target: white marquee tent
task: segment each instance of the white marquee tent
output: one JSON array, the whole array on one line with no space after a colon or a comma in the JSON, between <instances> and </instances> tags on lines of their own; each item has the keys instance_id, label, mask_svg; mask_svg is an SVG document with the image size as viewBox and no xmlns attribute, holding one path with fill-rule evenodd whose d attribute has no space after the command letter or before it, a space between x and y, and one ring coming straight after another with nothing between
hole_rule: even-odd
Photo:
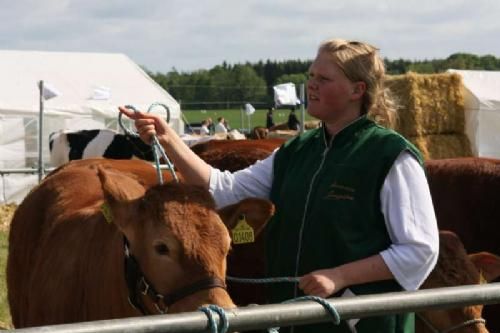
<instances>
[{"instance_id":1,"label":"white marquee tent","mask_svg":"<svg viewBox=\"0 0 500 333\"><path fill-rule=\"evenodd\" d=\"M48 52L0 50L0 170L37 167L38 154L39 80L43 81L58 91L60 95L44 102L43 138L42 142L44 162L49 163L48 137L50 133L62 129L84 129L107 128L117 129L118 105L132 105L141 110L147 110L152 103L158 102L168 106L171 114L171 125L179 134L183 133L184 125L181 119L180 106L166 91L157 84L136 64L124 54ZM37 175L11 174L2 173L0 180L0 202L19 202L37 181Z\"/></svg>"},{"instance_id":2,"label":"white marquee tent","mask_svg":"<svg viewBox=\"0 0 500 333\"><path fill-rule=\"evenodd\" d=\"M465 90L464 94L465 100L465 108L466 132L471 142L472 151L475 156L500 158L500 71L454 70L448 70L462 75Z\"/></svg>"}]
</instances>

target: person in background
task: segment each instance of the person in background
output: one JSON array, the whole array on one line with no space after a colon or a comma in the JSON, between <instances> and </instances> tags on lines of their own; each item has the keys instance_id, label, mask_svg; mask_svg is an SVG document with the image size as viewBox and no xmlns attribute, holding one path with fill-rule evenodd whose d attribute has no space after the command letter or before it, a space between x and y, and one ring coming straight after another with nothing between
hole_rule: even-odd
<instances>
[{"instance_id":1,"label":"person in background","mask_svg":"<svg viewBox=\"0 0 500 333\"><path fill-rule=\"evenodd\" d=\"M225 119L224 118L223 123L225 127L228 132L231 131L231 128L227 120Z\"/></svg>"},{"instance_id":2,"label":"person in background","mask_svg":"<svg viewBox=\"0 0 500 333\"><path fill-rule=\"evenodd\" d=\"M209 125L209 121L206 119L201 122L200 133L200 135L204 136L206 135L210 135L210 131L208 127Z\"/></svg>"},{"instance_id":3,"label":"person in background","mask_svg":"<svg viewBox=\"0 0 500 333\"><path fill-rule=\"evenodd\" d=\"M299 131L300 129L300 122L297 117L295 113L295 109L293 107L290 111L287 123L289 129Z\"/></svg>"},{"instance_id":4,"label":"person in background","mask_svg":"<svg viewBox=\"0 0 500 333\"><path fill-rule=\"evenodd\" d=\"M220 117L216 120L218 121L216 125L215 126L215 133L227 133L228 131L226 126L225 119L222 117Z\"/></svg>"},{"instance_id":5,"label":"person in background","mask_svg":"<svg viewBox=\"0 0 500 333\"><path fill-rule=\"evenodd\" d=\"M234 203L246 197L258 197L270 199L275 206L276 212L266 227L266 257L269 277L299 277L298 284L269 284L270 303L277 303L303 295L330 297L371 294L418 289L436 264L439 245L437 223L420 152L408 141L399 134L376 123L373 119L389 118L392 108L384 86L385 68L376 48L366 43L332 38L322 43L309 69L308 92L308 113L322 122L321 128L310 130L289 140L267 158L235 173L223 172L210 166L195 155L160 117L146 113L135 113L124 108L119 110L134 119L142 140L149 142L153 134L157 135L160 142L187 182L208 188L219 207ZM414 333L414 316L410 312L344 321L336 326L329 322L294 327L294 332L375 333ZM280 332L289 332L290 328L282 327Z\"/></svg>"},{"instance_id":6,"label":"person in background","mask_svg":"<svg viewBox=\"0 0 500 333\"><path fill-rule=\"evenodd\" d=\"M273 107L269 107L266 116L266 128L268 129L274 126L275 126L274 120L273 117L273 113L274 109Z\"/></svg>"},{"instance_id":7,"label":"person in background","mask_svg":"<svg viewBox=\"0 0 500 333\"><path fill-rule=\"evenodd\" d=\"M208 119L207 117L208 124L209 134L212 135L215 133L215 126L211 117L209 117Z\"/></svg>"}]
</instances>

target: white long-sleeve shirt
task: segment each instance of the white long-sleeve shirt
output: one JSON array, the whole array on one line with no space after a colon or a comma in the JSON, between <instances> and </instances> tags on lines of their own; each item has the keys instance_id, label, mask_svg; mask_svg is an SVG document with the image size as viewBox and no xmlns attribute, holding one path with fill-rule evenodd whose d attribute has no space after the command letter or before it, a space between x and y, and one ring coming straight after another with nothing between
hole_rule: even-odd
<instances>
[{"instance_id":1,"label":"white long-sleeve shirt","mask_svg":"<svg viewBox=\"0 0 500 333\"><path fill-rule=\"evenodd\" d=\"M381 208L392 244L380 254L397 281L405 290L416 290L422 284L434 267L437 261L439 245L439 239L436 219L429 188L423 169L416 159L411 153L404 151L398 157L387 175L380 193ZM273 176L274 153L267 158L245 169L232 173L212 168L210 178L209 190L213 196L218 207L229 205L249 197L257 197L269 199Z\"/></svg>"}]
</instances>

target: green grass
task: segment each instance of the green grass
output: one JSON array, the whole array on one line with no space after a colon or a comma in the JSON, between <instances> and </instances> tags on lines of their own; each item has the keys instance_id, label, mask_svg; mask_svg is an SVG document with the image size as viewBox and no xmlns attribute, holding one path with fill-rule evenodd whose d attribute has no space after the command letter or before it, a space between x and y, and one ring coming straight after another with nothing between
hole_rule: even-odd
<instances>
[{"instance_id":1,"label":"green grass","mask_svg":"<svg viewBox=\"0 0 500 333\"><path fill-rule=\"evenodd\" d=\"M267 109L257 109L256 112L249 117L244 114L242 118L242 110L234 109L221 109L217 110L184 110L183 113L188 122L193 123L198 123L209 117L216 123L217 118L223 116L228 122L230 127L234 129L244 128L245 129L252 128L256 126L265 126ZM274 111L273 116L275 124L283 123L287 121L290 110L288 109L278 109ZM301 117L300 110L295 110L300 121ZM305 117L306 121L313 119L306 113ZM250 121L250 127L249 124L249 119Z\"/></svg>"},{"instance_id":2,"label":"green grass","mask_svg":"<svg viewBox=\"0 0 500 333\"><path fill-rule=\"evenodd\" d=\"M6 272L6 265L8 249L8 231L2 230L0 233L0 328L11 328L11 320L7 297Z\"/></svg>"}]
</instances>

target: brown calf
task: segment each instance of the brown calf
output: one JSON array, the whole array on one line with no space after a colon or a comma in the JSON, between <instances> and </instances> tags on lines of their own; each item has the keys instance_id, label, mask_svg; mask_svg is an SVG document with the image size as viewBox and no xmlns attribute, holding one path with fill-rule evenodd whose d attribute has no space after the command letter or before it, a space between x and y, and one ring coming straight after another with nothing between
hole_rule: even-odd
<instances>
[{"instance_id":1,"label":"brown calf","mask_svg":"<svg viewBox=\"0 0 500 333\"><path fill-rule=\"evenodd\" d=\"M56 170L28 195L18 208L13 218L9 238L10 246L7 267L8 296L13 322L16 327L22 327L136 316L142 314L130 305L127 298L129 294L124 274L124 238L128 240L130 253L134 256L140 269L138 280L132 280L132 297L136 297L146 313L158 313L156 306L171 313L196 310L201 305L210 303L232 308L233 302L222 285L226 272L226 256L230 247L229 233L214 208L213 200L207 191L197 187L172 183L156 186L155 169L146 163L138 160L111 160L99 159L74 161ZM269 215L269 202L251 201L232 207L234 214L223 213L221 218L228 218L227 224L241 214L267 219ZM164 301L139 294L146 287L140 276L145 276L157 293L165 296ZM189 289L200 281L204 281L202 289ZM181 290L182 297L173 298L173 294Z\"/></svg>"}]
</instances>

